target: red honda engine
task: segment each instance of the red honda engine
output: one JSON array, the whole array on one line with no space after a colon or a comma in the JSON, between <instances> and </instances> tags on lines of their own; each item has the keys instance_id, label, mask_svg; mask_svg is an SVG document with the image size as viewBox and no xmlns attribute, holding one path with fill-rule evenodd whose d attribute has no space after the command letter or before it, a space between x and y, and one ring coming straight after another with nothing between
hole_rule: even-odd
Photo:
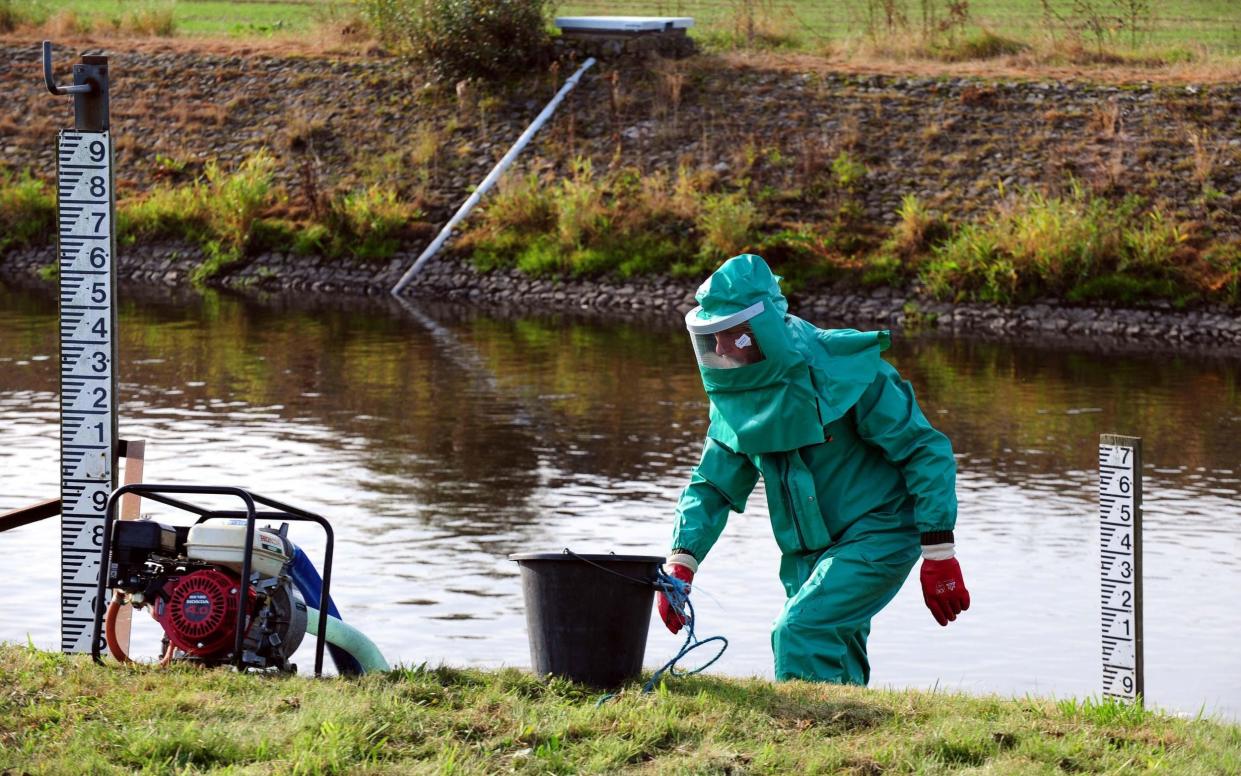
<instances>
[{"instance_id":1,"label":"red honda engine","mask_svg":"<svg viewBox=\"0 0 1241 776\"><path fill-rule=\"evenodd\" d=\"M243 666L259 669L295 670L290 659L305 635L308 615L305 603L288 570L293 547L285 535L286 529L257 528L252 536L251 581L247 587L245 622L240 654L236 654L240 581L246 540L246 521L217 517L182 529L149 521L120 521L115 524L108 586L122 592L134 608L151 607L152 616L162 626L167 643L161 651L166 660L181 659L215 666L237 660ZM105 635L110 651L119 656L124 651L113 635L114 609L119 607L119 594L105 622Z\"/></svg>"},{"instance_id":2,"label":"red honda engine","mask_svg":"<svg viewBox=\"0 0 1241 776\"><path fill-rule=\"evenodd\" d=\"M153 609L153 616L162 626L170 642L185 653L207 660L225 657L231 650L235 641L237 614L238 579L220 569L204 569L167 581L164 588L167 599L161 598ZM247 620L253 613L257 597L252 587L249 591L249 610Z\"/></svg>"}]
</instances>

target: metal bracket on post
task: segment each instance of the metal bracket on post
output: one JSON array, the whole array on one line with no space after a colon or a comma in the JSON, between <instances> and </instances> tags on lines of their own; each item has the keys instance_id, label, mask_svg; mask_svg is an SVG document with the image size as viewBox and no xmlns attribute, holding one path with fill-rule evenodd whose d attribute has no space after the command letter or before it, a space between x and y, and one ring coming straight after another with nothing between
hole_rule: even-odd
<instances>
[{"instance_id":1,"label":"metal bracket on post","mask_svg":"<svg viewBox=\"0 0 1241 776\"><path fill-rule=\"evenodd\" d=\"M100 574L101 543L106 504L117 483L118 436L117 419L117 341L115 207L112 139L109 129L109 90L107 56L85 56L73 68L74 84L57 86L53 75L51 42L43 41L43 77L50 93L74 97L74 129L59 130L57 153L58 264L60 281L59 362L61 404L61 649L66 652L92 651L90 623L107 602L94 594Z\"/></svg>"},{"instance_id":2,"label":"metal bracket on post","mask_svg":"<svg viewBox=\"0 0 1241 776\"><path fill-rule=\"evenodd\" d=\"M72 95L74 99L75 129L79 131L100 132L109 130L109 99L108 58L104 56L83 55L80 63L73 65L74 84L70 86L59 86L55 84L52 65L52 42L44 40L42 46L43 69L46 86L53 95Z\"/></svg>"}]
</instances>

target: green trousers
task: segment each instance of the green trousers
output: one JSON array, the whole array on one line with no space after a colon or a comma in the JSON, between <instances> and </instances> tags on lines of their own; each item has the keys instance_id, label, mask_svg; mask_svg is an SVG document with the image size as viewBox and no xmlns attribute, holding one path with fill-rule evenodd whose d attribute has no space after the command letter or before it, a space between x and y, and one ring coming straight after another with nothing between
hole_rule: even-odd
<instances>
[{"instance_id":1,"label":"green trousers","mask_svg":"<svg viewBox=\"0 0 1241 776\"><path fill-rule=\"evenodd\" d=\"M872 618L896 595L920 555L920 540L916 527L861 534L837 542L821 552L784 554L781 563L780 576L789 597L773 627L772 642L776 680L798 679L845 684L867 685L871 673L866 648Z\"/></svg>"}]
</instances>

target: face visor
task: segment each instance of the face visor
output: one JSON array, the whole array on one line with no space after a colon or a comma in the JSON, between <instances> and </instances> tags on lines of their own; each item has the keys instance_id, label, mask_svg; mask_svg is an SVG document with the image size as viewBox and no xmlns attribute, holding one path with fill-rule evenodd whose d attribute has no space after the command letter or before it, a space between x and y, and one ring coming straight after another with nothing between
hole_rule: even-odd
<instances>
[{"instance_id":1,"label":"face visor","mask_svg":"<svg viewBox=\"0 0 1241 776\"><path fill-rule=\"evenodd\" d=\"M757 336L751 328L749 321L763 311L764 305L761 301L737 313L717 318L703 316L701 306L691 310L685 318L698 363L702 367L721 369L736 368L764 361L765 356Z\"/></svg>"}]
</instances>

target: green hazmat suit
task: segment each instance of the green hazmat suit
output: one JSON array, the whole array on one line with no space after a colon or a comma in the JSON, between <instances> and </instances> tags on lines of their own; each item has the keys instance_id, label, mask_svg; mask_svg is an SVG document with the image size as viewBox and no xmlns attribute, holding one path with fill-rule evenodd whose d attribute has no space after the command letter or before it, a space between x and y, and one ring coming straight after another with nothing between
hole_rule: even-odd
<instances>
[{"instance_id":1,"label":"green hazmat suit","mask_svg":"<svg viewBox=\"0 0 1241 776\"><path fill-rule=\"evenodd\" d=\"M920 554L920 544L950 539L956 516L955 465L949 440L931 426L917 405L912 388L879 354L891 344L888 331L823 330L790 314L776 277L760 257L746 254L729 260L702 285L696 296L701 306L687 315L687 325L725 318L762 302L762 312L747 321L765 359L730 370L699 366L710 403L710 424L702 455L677 505L672 547L702 561L720 536L730 511L742 512L759 475L764 478L773 533L782 554L779 574L788 597L771 633L776 677L865 685L870 680L866 646L872 617L894 598Z\"/></svg>"}]
</instances>

